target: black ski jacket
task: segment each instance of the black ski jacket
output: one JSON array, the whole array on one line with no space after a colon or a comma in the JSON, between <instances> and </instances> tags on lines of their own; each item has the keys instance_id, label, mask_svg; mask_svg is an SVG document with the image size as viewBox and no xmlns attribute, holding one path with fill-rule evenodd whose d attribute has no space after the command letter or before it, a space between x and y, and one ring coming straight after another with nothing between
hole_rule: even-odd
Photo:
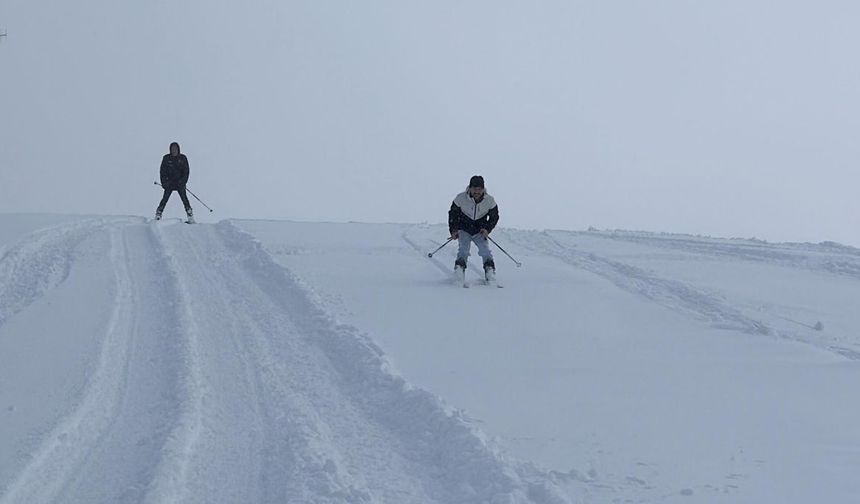
<instances>
[{"instance_id":1,"label":"black ski jacket","mask_svg":"<svg viewBox=\"0 0 860 504\"><path fill-rule=\"evenodd\" d=\"M453 201L448 214L449 231L452 235L456 231L464 231L472 235L478 234L482 228L491 233L499 219L498 207L491 195L485 194L481 200L476 203L466 192L458 195Z\"/></svg>"},{"instance_id":2,"label":"black ski jacket","mask_svg":"<svg viewBox=\"0 0 860 504\"><path fill-rule=\"evenodd\" d=\"M176 156L169 154L165 155L162 160L160 170L160 176L161 184L164 189L175 190L186 187L190 172L188 161L185 155L181 153Z\"/></svg>"}]
</instances>

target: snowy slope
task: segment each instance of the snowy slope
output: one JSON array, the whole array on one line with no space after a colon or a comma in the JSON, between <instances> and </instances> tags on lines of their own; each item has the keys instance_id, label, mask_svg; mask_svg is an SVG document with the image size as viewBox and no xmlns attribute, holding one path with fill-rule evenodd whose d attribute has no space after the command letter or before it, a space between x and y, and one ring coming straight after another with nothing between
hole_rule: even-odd
<instances>
[{"instance_id":1,"label":"snowy slope","mask_svg":"<svg viewBox=\"0 0 860 504\"><path fill-rule=\"evenodd\" d=\"M565 502L546 475L508 460L484 441L480 433L429 393L413 388L389 371L381 351L353 327L339 325L316 304L290 272L277 266L253 239L230 224L186 226L177 221L148 224L137 218L80 220L26 236L3 255L2 327L2 462L0 503L78 502L319 502L344 503Z\"/></svg>"},{"instance_id":2,"label":"snowy slope","mask_svg":"<svg viewBox=\"0 0 860 504\"><path fill-rule=\"evenodd\" d=\"M431 259L426 258L446 234L442 226L341 224L241 221L186 226L175 220L152 223L136 217L84 217L0 215L0 503L94 502L536 503L603 502L851 502L860 492L860 404L855 396L860 377L860 251L832 244L795 245L637 233L587 233L498 230L496 239L526 265L518 270L498 251L496 261L506 289L456 288L451 282L452 245Z\"/></svg>"},{"instance_id":3,"label":"snowy slope","mask_svg":"<svg viewBox=\"0 0 860 504\"><path fill-rule=\"evenodd\" d=\"M860 482L853 476L860 466L860 402L856 398L860 344L860 284L856 276L860 250L832 245L773 245L760 242L635 233L588 233L499 230L494 238L526 266L520 269L496 251L496 262L506 289L458 289L451 286L452 245L429 260L425 257L447 234L442 226L278 223L256 221L236 224L258 237L277 261L304 279L342 320L368 331L410 381L435 392L481 421L482 428L512 454L573 478L567 489L581 502L693 502L848 502L860 493ZM479 277L473 264L468 276Z\"/></svg>"}]
</instances>

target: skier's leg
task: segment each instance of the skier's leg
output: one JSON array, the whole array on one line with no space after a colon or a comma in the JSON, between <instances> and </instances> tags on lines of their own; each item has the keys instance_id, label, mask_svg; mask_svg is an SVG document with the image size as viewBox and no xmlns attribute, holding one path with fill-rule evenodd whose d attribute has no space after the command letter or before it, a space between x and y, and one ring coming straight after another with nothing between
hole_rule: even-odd
<instances>
[{"instance_id":1,"label":"skier's leg","mask_svg":"<svg viewBox=\"0 0 860 504\"><path fill-rule=\"evenodd\" d=\"M489 247L489 240L479 235L474 236L474 241L478 249L478 254L483 259L483 263L485 270L488 266L495 270L494 259L492 253Z\"/></svg>"},{"instance_id":2,"label":"skier's leg","mask_svg":"<svg viewBox=\"0 0 860 504\"><path fill-rule=\"evenodd\" d=\"M458 234L458 239L459 245L455 267L460 266L465 270L470 252L472 237L465 230L460 230Z\"/></svg>"},{"instance_id":3,"label":"skier's leg","mask_svg":"<svg viewBox=\"0 0 860 504\"><path fill-rule=\"evenodd\" d=\"M495 266L492 253L489 247L489 240L477 234L474 238L475 243L478 248L478 252L483 261L483 267L485 278L488 283L495 282Z\"/></svg>"},{"instance_id":4,"label":"skier's leg","mask_svg":"<svg viewBox=\"0 0 860 504\"><path fill-rule=\"evenodd\" d=\"M168 189L164 189L163 197L158 206L156 212L157 217L160 217L167 203L172 192L172 189Z\"/></svg>"},{"instance_id":5,"label":"skier's leg","mask_svg":"<svg viewBox=\"0 0 860 504\"><path fill-rule=\"evenodd\" d=\"M187 195L186 188L183 186L176 190L180 196L184 206L186 212L187 218L187 223L194 223L193 212L189 201Z\"/></svg>"},{"instance_id":6,"label":"skier's leg","mask_svg":"<svg viewBox=\"0 0 860 504\"><path fill-rule=\"evenodd\" d=\"M179 194L187 214L191 215L192 209L190 202L187 195L186 188L181 186L177 191Z\"/></svg>"}]
</instances>

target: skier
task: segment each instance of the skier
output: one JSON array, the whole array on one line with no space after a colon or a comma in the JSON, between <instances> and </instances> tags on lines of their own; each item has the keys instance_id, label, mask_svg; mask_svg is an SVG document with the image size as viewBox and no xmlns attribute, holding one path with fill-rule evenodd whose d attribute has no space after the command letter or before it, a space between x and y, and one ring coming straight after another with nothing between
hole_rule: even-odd
<instances>
[{"instance_id":1,"label":"skier","mask_svg":"<svg viewBox=\"0 0 860 504\"><path fill-rule=\"evenodd\" d=\"M499 218L498 207L493 197L486 192L483 176L474 175L470 180L467 190L457 195L452 203L449 212L449 228L451 239L459 240L459 248L455 264L455 273L458 279L465 283L465 272L472 242L478 247L478 255L482 258L486 282L495 282L495 266L491 250L488 245L488 237L498 222Z\"/></svg>"},{"instance_id":2,"label":"skier","mask_svg":"<svg viewBox=\"0 0 860 504\"><path fill-rule=\"evenodd\" d=\"M185 209L189 223L194 223L193 212L186 193L186 186L190 172L188 161L186 156L180 152L180 145L176 142L172 142L169 147L169 154L164 155L160 167L160 175L161 185L164 190L163 197L158 206L156 212L155 220L161 220L162 213L172 192L177 191L181 199Z\"/></svg>"}]
</instances>

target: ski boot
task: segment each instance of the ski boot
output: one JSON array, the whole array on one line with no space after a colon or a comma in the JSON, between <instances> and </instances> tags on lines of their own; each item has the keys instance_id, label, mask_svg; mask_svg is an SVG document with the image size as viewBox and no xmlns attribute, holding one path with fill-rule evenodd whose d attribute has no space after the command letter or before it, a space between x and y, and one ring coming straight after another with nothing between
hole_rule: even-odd
<instances>
[{"instance_id":1,"label":"ski boot","mask_svg":"<svg viewBox=\"0 0 860 504\"><path fill-rule=\"evenodd\" d=\"M162 212L157 210L155 214L155 220L158 221L162 219Z\"/></svg>"},{"instance_id":2,"label":"ski boot","mask_svg":"<svg viewBox=\"0 0 860 504\"><path fill-rule=\"evenodd\" d=\"M457 259L455 262L455 269L454 267L455 277L456 281L461 284L465 288L469 287L468 283L466 283L465 278L466 264L465 260Z\"/></svg>"},{"instance_id":3,"label":"ski boot","mask_svg":"<svg viewBox=\"0 0 860 504\"><path fill-rule=\"evenodd\" d=\"M187 216L187 218L186 223L191 224L197 223L196 222L193 216L193 212L190 208L186 210Z\"/></svg>"},{"instance_id":4,"label":"ski boot","mask_svg":"<svg viewBox=\"0 0 860 504\"><path fill-rule=\"evenodd\" d=\"M485 280L487 284L491 284L495 283L496 279L495 274L495 266L494 261L491 259L484 262Z\"/></svg>"}]
</instances>

